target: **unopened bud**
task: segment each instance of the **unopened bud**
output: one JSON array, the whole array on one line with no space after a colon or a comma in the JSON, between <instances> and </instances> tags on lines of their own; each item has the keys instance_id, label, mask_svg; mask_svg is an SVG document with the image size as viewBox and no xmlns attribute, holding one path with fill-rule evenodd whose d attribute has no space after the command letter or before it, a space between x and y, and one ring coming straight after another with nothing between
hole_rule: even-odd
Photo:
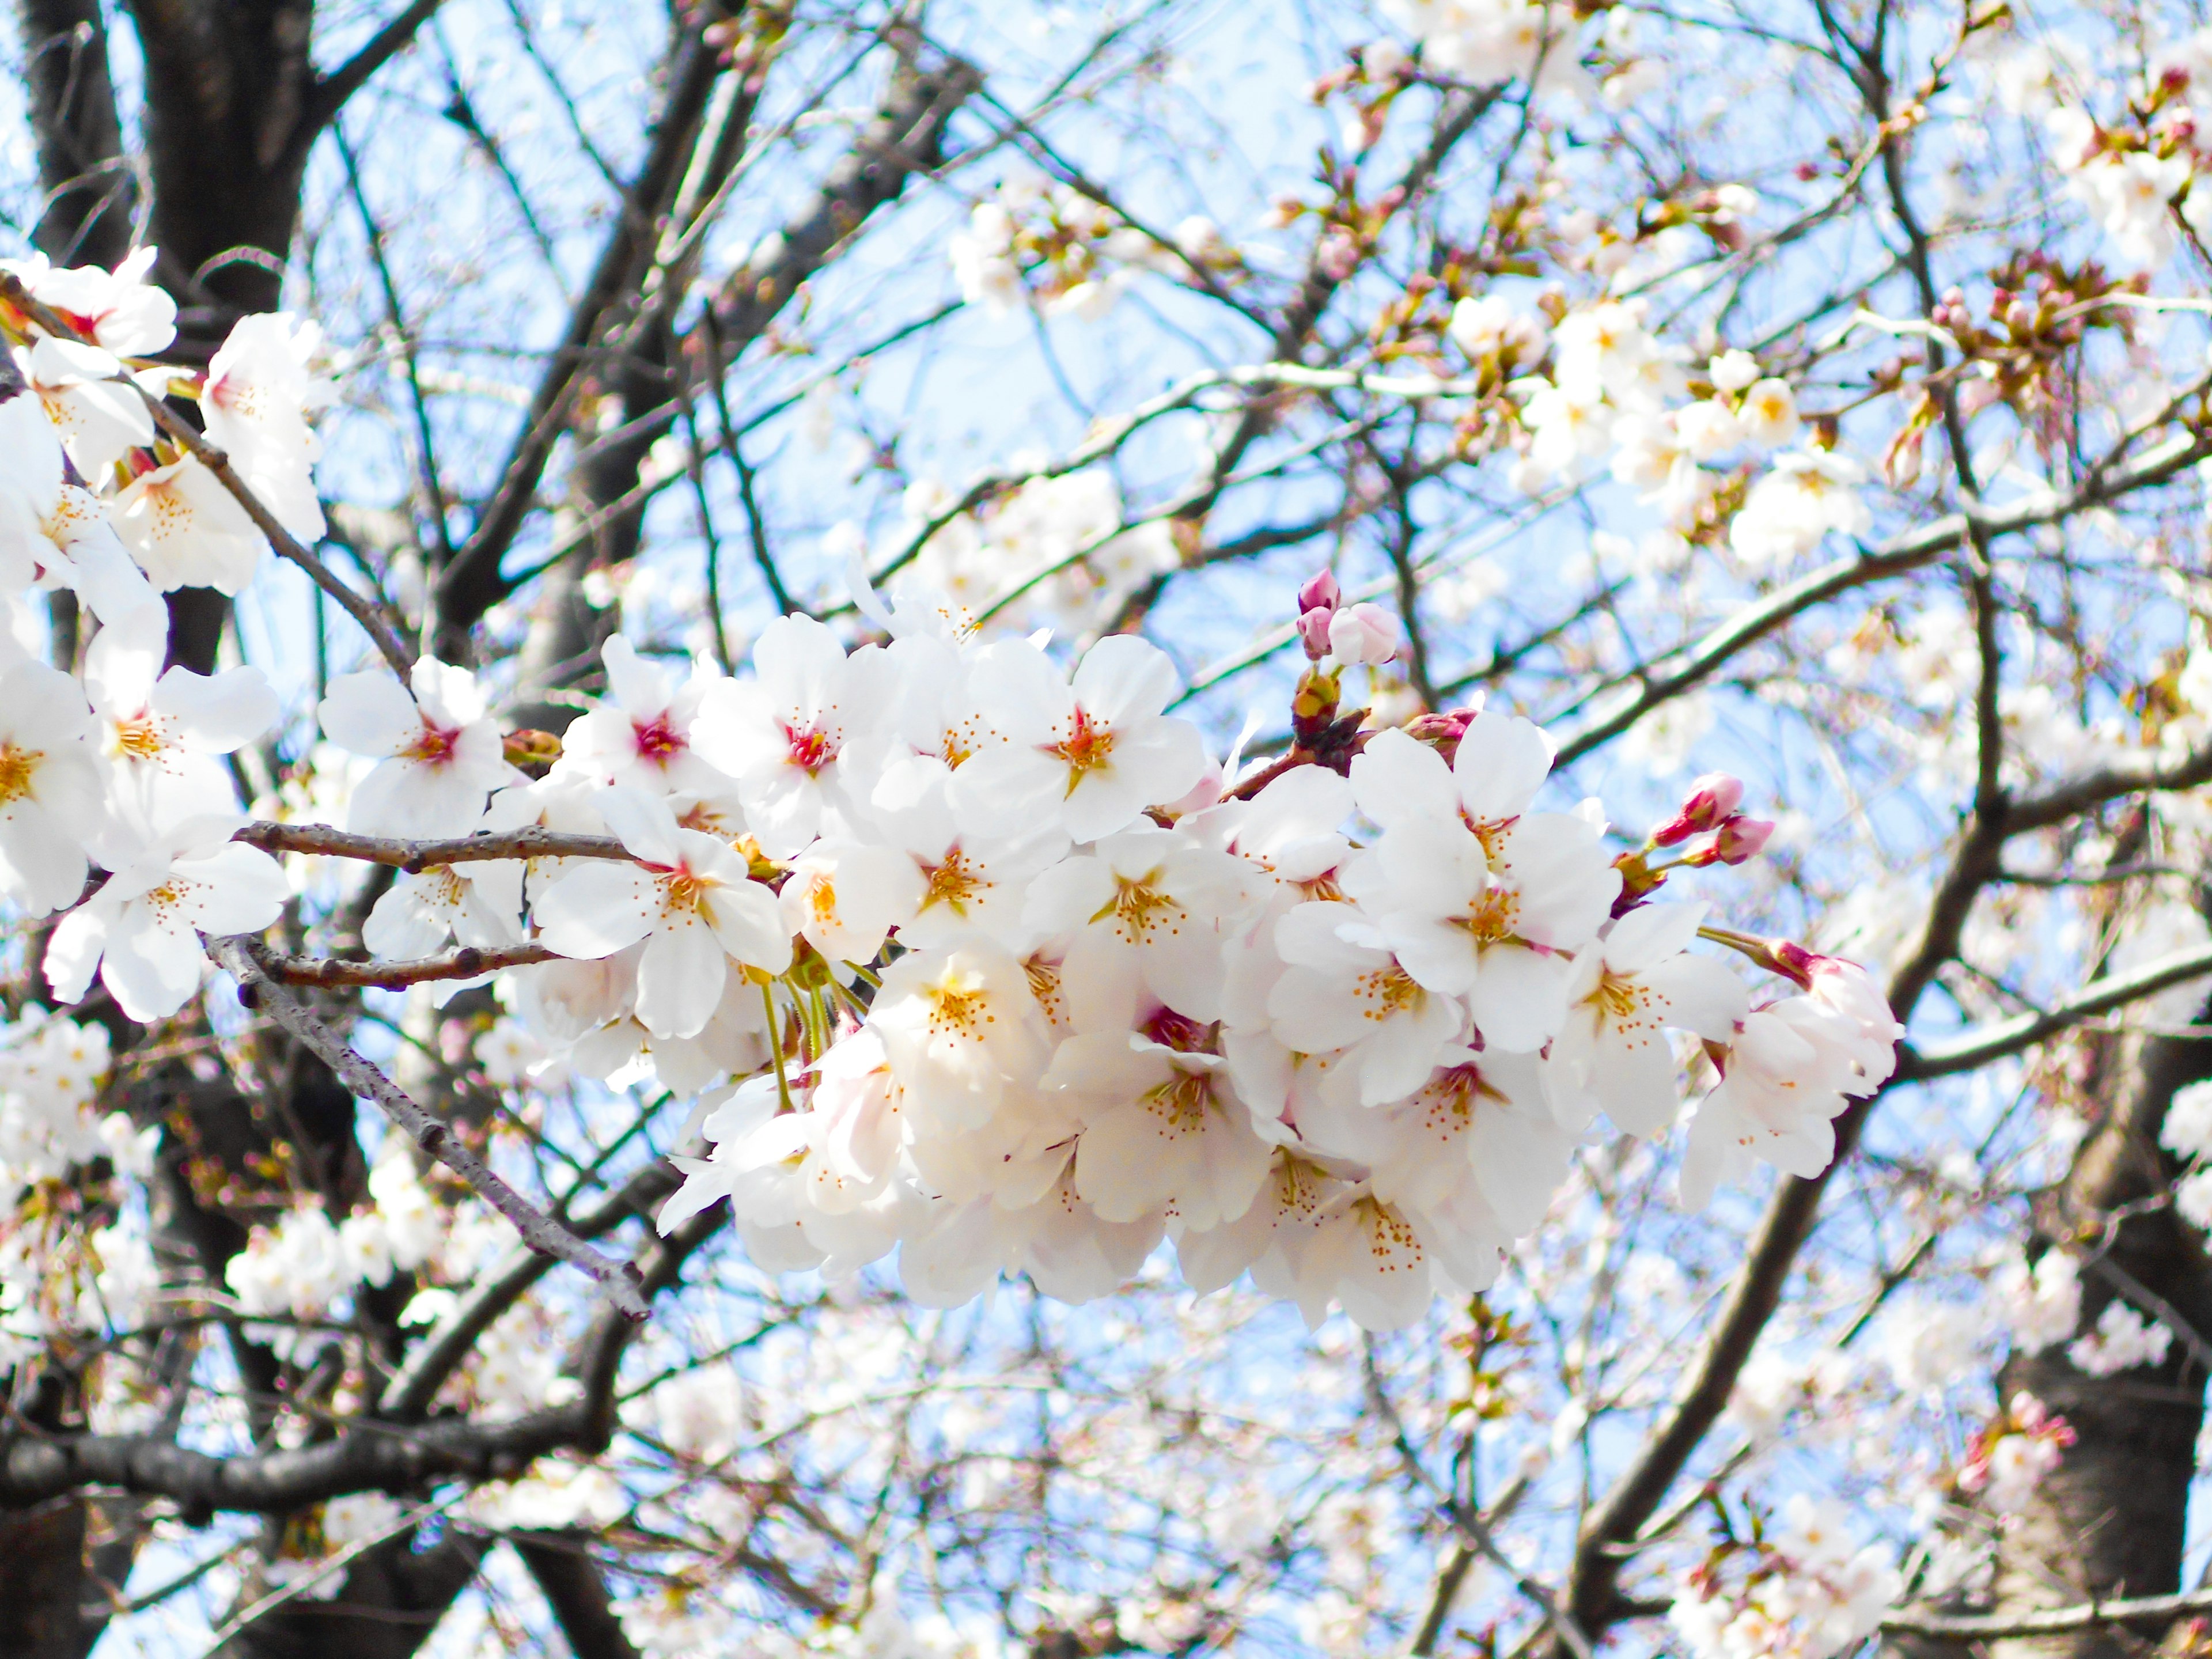
<instances>
[{"instance_id":1,"label":"unopened bud","mask_svg":"<svg viewBox=\"0 0 2212 1659\"><path fill-rule=\"evenodd\" d=\"M1297 619L1297 629L1309 659L1316 662L1328 654L1329 647L1330 625L1334 613L1328 610L1317 608L1303 611Z\"/></svg>"},{"instance_id":2,"label":"unopened bud","mask_svg":"<svg viewBox=\"0 0 2212 1659\"><path fill-rule=\"evenodd\" d=\"M1333 611L1340 602L1340 588L1332 572L1323 569L1307 580L1297 592L1297 607L1301 613L1316 610Z\"/></svg>"},{"instance_id":3,"label":"unopened bud","mask_svg":"<svg viewBox=\"0 0 2212 1659\"><path fill-rule=\"evenodd\" d=\"M1718 861L1729 866L1741 865L1760 854L1776 829L1775 823L1734 815L1721 825L1714 846Z\"/></svg>"},{"instance_id":4,"label":"unopened bud","mask_svg":"<svg viewBox=\"0 0 2212 1659\"><path fill-rule=\"evenodd\" d=\"M1409 736L1437 751L1449 763L1455 760L1459 744L1467 729L1480 712L1480 705L1439 712L1425 712L1415 717L1404 728Z\"/></svg>"},{"instance_id":5,"label":"unopened bud","mask_svg":"<svg viewBox=\"0 0 2212 1659\"><path fill-rule=\"evenodd\" d=\"M1721 827L1741 803L1744 792L1741 781L1729 775L1711 774L1698 777L1674 817L1651 832L1651 845L1661 847L1674 846L1692 836Z\"/></svg>"},{"instance_id":6,"label":"unopened bud","mask_svg":"<svg viewBox=\"0 0 2212 1659\"><path fill-rule=\"evenodd\" d=\"M1379 665L1392 660L1404 647L1404 638L1396 619L1376 605L1362 603L1338 611L1330 617L1328 635L1329 650L1341 665Z\"/></svg>"}]
</instances>

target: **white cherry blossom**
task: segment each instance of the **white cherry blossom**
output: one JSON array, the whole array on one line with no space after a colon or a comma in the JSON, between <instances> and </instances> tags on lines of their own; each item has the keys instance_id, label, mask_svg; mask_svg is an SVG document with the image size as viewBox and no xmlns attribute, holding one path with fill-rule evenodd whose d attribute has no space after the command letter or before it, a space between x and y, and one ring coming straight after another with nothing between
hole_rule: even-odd
<instances>
[{"instance_id":1,"label":"white cherry blossom","mask_svg":"<svg viewBox=\"0 0 2212 1659\"><path fill-rule=\"evenodd\" d=\"M100 825L102 809L101 781L90 743L94 721L75 678L33 661L0 670L0 894L35 916L74 902L87 877L86 843Z\"/></svg>"},{"instance_id":2,"label":"white cherry blossom","mask_svg":"<svg viewBox=\"0 0 2212 1659\"><path fill-rule=\"evenodd\" d=\"M1667 1030L1688 1030L1708 1041L1728 1042L1747 1011L1748 995L1742 981L1717 960L1688 952L1706 907L1693 905L1649 905L1630 911L1577 956L1567 993L1569 1015L1547 1054L1546 1081L1556 1098L1572 1106L1578 1119L1601 1109L1618 1128L1646 1137L1662 1133L1673 1123L1680 1105L1678 1068Z\"/></svg>"},{"instance_id":3,"label":"white cherry blossom","mask_svg":"<svg viewBox=\"0 0 2212 1659\"><path fill-rule=\"evenodd\" d=\"M724 842L678 826L665 800L638 789L619 787L608 790L601 805L608 823L638 861L580 860L535 901L535 913L544 944L565 957L605 957L644 939L636 969L636 1015L655 1036L689 1036L703 1028L720 1001L732 961L769 975L781 974L791 963L791 942L771 891L750 879L746 862Z\"/></svg>"},{"instance_id":4,"label":"white cherry blossom","mask_svg":"<svg viewBox=\"0 0 2212 1659\"><path fill-rule=\"evenodd\" d=\"M1203 744L1194 726L1162 713L1179 689L1174 666L1158 647L1132 635L1109 635L1090 648L1071 678L1064 678L1039 648L1023 641L1003 641L978 654L973 671L975 697L1006 739L969 759L956 775L954 797L965 826L980 829L1054 820L1074 841L1091 841L1127 828L1146 806L1177 801L1198 781L1206 764Z\"/></svg>"},{"instance_id":5,"label":"white cherry blossom","mask_svg":"<svg viewBox=\"0 0 2212 1659\"><path fill-rule=\"evenodd\" d=\"M782 617L764 629L754 648L755 679L717 681L702 698L695 738L697 754L736 781L750 827L764 851L775 858L793 855L823 831L825 811L848 814L853 810L841 761L847 744L878 719L890 675L882 648L866 646L848 656L828 627L809 617Z\"/></svg>"},{"instance_id":6,"label":"white cherry blossom","mask_svg":"<svg viewBox=\"0 0 2212 1659\"><path fill-rule=\"evenodd\" d=\"M155 587L165 592L182 586L207 586L234 596L252 580L268 549L266 541L243 507L218 477L196 458L188 454L138 476L118 495L113 504L118 529L125 545Z\"/></svg>"},{"instance_id":7,"label":"white cherry blossom","mask_svg":"<svg viewBox=\"0 0 2212 1659\"><path fill-rule=\"evenodd\" d=\"M732 787L732 781L693 750L692 730L709 688L720 683L720 676L696 672L679 684L665 669L640 657L629 642L617 635L601 648L610 699L580 715L563 733L562 755L553 771L556 776L579 775L602 783L638 787L661 793L710 795Z\"/></svg>"},{"instance_id":8,"label":"white cherry blossom","mask_svg":"<svg viewBox=\"0 0 2212 1659\"><path fill-rule=\"evenodd\" d=\"M280 866L267 854L229 839L245 819L235 814L198 814L154 833L123 859L100 892L64 917L54 931L45 959L45 972L57 996L66 1003L82 1000L94 971L128 1017L143 1022L173 1015L199 988L205 961L198 934L254 933L273 923L292 891Z\"/></svg>"},{"instance_id":9,"label":"white cherry blossom","mask_svg":"<svg viewBox=\"0 0 2212 1659\"><path fill-rule=\"evenodd\" d=\"M234 466L281 524L301 541L312 544L322 538L325 526L312 472L321 445L307 422L307 411L328 400L329 389L307 367L320 344L319 325L280 312L252 313L240 319L210 362L199 402L207 438L227 453Z\"/></svg>"},{"instance_id":10,"label":"white cherry blossom","mask_svg":"<svg viewBox=\"0 0 2212 1659\"><path fill-rule=\"evenodd\" d=\"M370 670L337 677L317 713L324 731L339 746L378 762L354 790L346 827L359 833L414 839L462 836L476 827L490 791L520 778L503 757L501 738L474 677L467 671L426 657L416 662L410 677L411 693L387 673Z\"/></svg>"},{"instance_id":11,"label":"white cherry blossom","mask_svg":"<svg viewBox=\"0 0 2212 1659\"><path fill-rule=\"evenodd\" d=\"M195 814L233 811L237 805L235 785L217 758L260 737L278 720L281 707L259 668L242 665L204 677L181 666L162 667L167 645L167 617L161 605L145 605L101 629L86 653L84 681L97 722L94 742L111 799L147 823L173 822Z\"/></svg>"},{"instance_id":12,"label":"white cherry blossom","mask_svg":"<svg viewBox=\"0 0 2212 1659\"><path fill-rule=\"evenodd\" d=\"M20 395L0 405L0 445L10 459L0 475L0 589L18 590L34 582L73 587L102 621L113 622L155 601L153 589L125 550L106 505L88 489L69 482L61 443L36 398Z\"/></svg>"}]
</instances>

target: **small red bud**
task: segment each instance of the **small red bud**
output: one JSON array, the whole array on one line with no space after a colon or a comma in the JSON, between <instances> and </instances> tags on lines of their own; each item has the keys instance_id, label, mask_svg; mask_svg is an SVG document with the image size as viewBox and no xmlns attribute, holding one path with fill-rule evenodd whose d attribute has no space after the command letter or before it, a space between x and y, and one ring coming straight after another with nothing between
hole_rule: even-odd
<instances>
[{"instance_id":1,"label":"small red bud","mask_svg":"<svg viewBox=\"0 0 2212 1659\"><path fill-rule=\"evenodd\" d=\"M1654 846L1673 846L1692 836L1720 827L1733 813L1743 797L1743 783L1729 775L1711 774L1697 778L1675 817L1652 832L1651 842Z\"/></svg>"}]
</instances>

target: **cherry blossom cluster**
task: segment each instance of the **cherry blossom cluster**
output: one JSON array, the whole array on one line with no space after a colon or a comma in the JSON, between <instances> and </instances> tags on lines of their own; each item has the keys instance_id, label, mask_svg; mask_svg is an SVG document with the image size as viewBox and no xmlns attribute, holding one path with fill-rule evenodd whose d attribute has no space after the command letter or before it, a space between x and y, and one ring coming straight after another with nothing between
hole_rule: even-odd
<instances>
[{"instance_id":1,"label":"cherry blossom cluster","mask_svg":"<svg viewBox=\"0 0 2212 1659\"><path fill-rule=\"evenodd\" d=\"M1726 1542L1688 1577L1668 1618L1688 1651L1700 1659L1817 1659L1852 1648L1871 1634L1903 1588L1903 1578L1878 1547L1857 1547L1846 1529L1844 1507L1835 1498L1816 1499L1800 1494L1787 1500L1778 1528L1764 1539Z\"/></svg>"},{"instance_id":2,"label":"cherry blossom cluster","mask_svg":"<svg viewBox=\"0 0 2212 1659\"><path fill-rule=\"evenodd\" d=\"M1334 1304L1378 1328L1418 1319L1437 1289L1486 1286L1514 1241L1535 1227L1596 1120L1650 1138L1677 1123L1686 1080L1705 1091L1690 1127L1681 1187L1693 1205L1759 1159L1805 1176L1829 1162L1834 1117L1888 1077L1899 1028L1865 974L1842 961L1708 925L1705 904L1659 901L1668 870L1741 863L1765 838L1732 779L1703 779L1674 818L1628 852L1595 804L1545 808L1553 745L1526 719L1470 707L1388 729L1340 705L1346 672L1387 664L1401 646L1396 621L1319 575L1298 593L1295 618L1308 661L1279 759L1218 764L1197 726L1170 712L1182 688L1166 655L1139 637L1109 634L1068 665L1036 638L982 638L952 603L921 593L889 608L857 580L869 642L796 615L763 630L745 677L649 660L617 636L602 652L606 695L557 739L538 733L513 752L558 757L537 777L512 764L490 684L436 659L337 676L316 713L349 833L426 843L523 830L614 840L626 856L412 859L368 914L362 938L379 959L532 945L557 959L507 969L501 988L538 1060L593 1079L650 1074L687 1099L705 1143L662 1226L726 1198L757 1262L844 1274L896 1251L907 1289L925 1303L960 1303L1016 1270L1069 1299L1110 1291L1171 1238L1187 1283L1206 1291L1246 1273L1317 1320ZM167 670L163 589L189 581L234 591L264 550L247 501L313 536L312 329L277 317L244 323L198 381L134 359L167 342L171 314L137 263L112 274L24 267L19 280L77 339L12 318L31 393L0 404L30 465L11 475L33 535L15 587L70 586L98 621L78 674L42 665L19 641L0 670L0 889L26 916L54 915L43 968L60 1004L100 983L132 1020L174 1016L202 986L204 937L259 933L299 884L252 844L222 757L271 727L277 702L258 670ZM369 1211L343 1219L305 1208L259 1231L228 1275L244 1312L305 1318L435 1251L439 1214L404 1160L379 1164ZM1668 378L1632 313L1616 306L1566 319L1556 338L1561 387ZM58 1081L38 1094L7 1167L31 1181L119 1137ZM193 395L247 493L156 432L143 391ZM1774 438L1794 416L1741 365L1715 366L1718 421ZM1723 962L1731 951L1775 978L1759 996ZM1493 354L1540 349L1504 319Z\"/></svg>"}]
</instances>

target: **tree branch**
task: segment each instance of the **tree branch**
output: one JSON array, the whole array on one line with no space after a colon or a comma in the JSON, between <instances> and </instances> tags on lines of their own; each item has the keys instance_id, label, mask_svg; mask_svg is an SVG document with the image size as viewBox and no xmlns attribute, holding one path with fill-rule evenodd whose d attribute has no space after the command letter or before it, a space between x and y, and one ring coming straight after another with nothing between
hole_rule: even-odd
<instances>
[{"instance_id":1,"label":"tree branch","mask_svg":"<svg viewBox=\"0 0 2212 1659\"><path fill-rule=\"evenodd\" d=\"M242 826L232 838L271 853L287 852L339 857L392 866L411 874L427 868L459 863L549 857L631 860L635 856L614 837L567 834L533 828L449 840L410 841L361 836L318 823L299 824L258 821Z\"/></svg>"},{"instance_id":2,"label":"tree branch","mask_svg":"<svg viewBox=\"0 0 2212 1659\"><path fill-rule=\"evenodd\" d=\"M444 1164L515 1226L529 1248L577 1266L598 1281L614 1306L631 1321L641 1322L650 1316L635 1267L603 1255L527 1201L452 1133L447 1125L419 1105L290 996L270 975L260 960L255 942L244 935L209 940L210 953L238 982L242 1001L265 1012L331 1066L337 1077L356 1095L376 1105L428 1155Z\"/></svg>"},{"instance_id":3,"label":"tree branch","mask_svg":"<svg viewBox=\"0 0 2212 1659\"><path fill-rule=\"evenodd\" d=\"M2171 954L2127 974L2100 978L2048 1010L2033 1012L1984 1028L1947 1043L1923 1048L1907 1048L1902 1054L1893 1084L1920 1082L1972 1069L2027 1048L2087 1018L2190 981L2212 975L2212 946L2195 951Z\"/></svg>"},{"instance_id":4,"label":"tree branch","mask_svg":"<svg viewBox=\"0 0 2212 1659\"><path fill-rule=\"evenodd\" d=\"M413 0L411 3L374 34L354 56L329 74L318 77L307 95L302 124L308 131L319 131L333 119L345 103L388 61L410 45L423 24L438 10L442 0Z\"/></svg>"}]
</instances>

